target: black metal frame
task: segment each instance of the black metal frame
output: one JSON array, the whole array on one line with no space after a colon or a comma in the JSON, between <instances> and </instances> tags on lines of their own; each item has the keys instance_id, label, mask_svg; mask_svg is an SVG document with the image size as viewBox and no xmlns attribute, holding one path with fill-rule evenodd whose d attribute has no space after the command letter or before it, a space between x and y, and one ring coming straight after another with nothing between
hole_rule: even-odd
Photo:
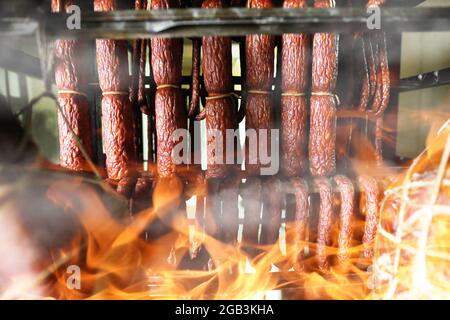
<instances>
[{"instance_id":1,"label":"black metal frame","mask_svg":"<svg viewBox=\"0 0 450 320\"><path fill-rule=\"evenodd\" d=\"M436 87L447 85L450 85L450 68L447 68L438 70L426 73L423 73L413 76L401 79L399 85L395 88L400 92L404 92Z\"/></svg>"},{"instance_id":2,"label":"black metal frame","mask_svg":"<svg viewBox=\"0 0 450 320\"><path fill-rule=\"evenodd\" d=\"M189 9L153 10L149 11L122 10L111 12L95 12L85 13L81 15L82 27L78 30L69 30L66 24L67 14L52 13L37 15L32 18L12 18L6 17L0 18L0 35L21 36L34 34L41 27L49 37L58 38L86 37L119 39L132 38L145 38L157 36L166 37L195 37L211 35L237 36L256 33L279 34L297 32L345 32L368 31L367 20L369 13L363 8L339 8L319 9L315 8L297 9L272 8L259 10L243 8L209 9ZM442 8L396 8L381 8L381 26L383 30L400 32L407 31L450 31L450 7Z\"/></svg>"}]
</instances>

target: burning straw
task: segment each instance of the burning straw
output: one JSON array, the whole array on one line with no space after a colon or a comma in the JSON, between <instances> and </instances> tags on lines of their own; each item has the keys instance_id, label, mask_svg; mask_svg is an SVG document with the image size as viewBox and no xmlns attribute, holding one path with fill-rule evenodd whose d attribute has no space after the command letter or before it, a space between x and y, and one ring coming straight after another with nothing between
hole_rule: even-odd
<instances>
[{"instance_id":1,"label":"burning straw","mask_svg":"<svg viewBox=\"0 0 450 320\"><path fill-rule=\"evenodd\" d=\"M381 220L375 245L374 282L376 295L373 297L388 299L396 298L403 299L450 299L450 273L448 267L450 259L450 218L450 161L450 127L447 125L441 130L431 146L415 160L403 178L387 192L381 206Z\"/></svg>"}]
</instances>

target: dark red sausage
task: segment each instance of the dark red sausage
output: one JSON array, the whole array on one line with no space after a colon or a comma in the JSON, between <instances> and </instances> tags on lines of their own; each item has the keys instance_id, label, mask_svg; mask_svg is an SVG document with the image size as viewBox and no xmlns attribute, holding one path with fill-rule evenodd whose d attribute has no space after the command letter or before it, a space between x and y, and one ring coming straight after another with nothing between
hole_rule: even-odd
<instances>
[{"instance_id":1,"label":"dark red sausage","mask_svg":"<svg viewBox=\"0 0 450 320\"><path fill-rule=\"evenodd\" d=\"M338 252L337 257L339 263L343 264L347 262L349 258L349 250L351 246L352 234L352 220L354 209L355 194L353 185L350 179L342 175L334 176L334 181L336 182L340 196L340 222L339 227L338 248Z\"/></svg>"},{"instance_id":2,"label":"dark red sausage","mask_svg":"<svg viewBox=\"0 0 450 320\"><path fill-rule=\"evenodd\" d=\"M136 39L133 41L132 56L132 77L130 89L130 98L133 114L134 138L134 146L137 160L142 163L143 159L143 147L142 140L143 142L142 125L142 112L148 112L148 107L146 104L144 91L145 91L144 77L145 73L146 55L147 39ZM135 0L135 10L144 10L147 6L147 0Z\"/></svg>"},{"instance_id":3,"label":"dark red sausage","mask_svg":"<svg viewBox=\"0 0 450 320\"><path fill-rule=\"evenodd\" d=\"M204 227L205 209L205 197L202 195L198 195L196 202L196 208L195 215L197 224L195 224L194 233L197 233L197 235L193 236L190 242L190 247L189 249L190 257L192 260L197 258L202 248L202 242L198 235L199 233L200 235Z\"/></svg>"},{"instance_id":4,"label":"dark red sausage","mask_svg":"<svg viewBox=\"0 0 450 320\"><path fill-rule=\"evenodd\" d=\"M106 167L109 179L120 179L130 174L132 161L135 159L134 148L133 117L129 97L129 75L127 45L126 41L99 39L96 41L97 49L97 63L100 87L103 93L102 104L102 117L103 145L106 156ZM113 0L94 0L94 7L95 11L112 11L117 9L117 3Z\"/></svg>"},{"instance_id":5,"label":"dark red sausage","mask_svg":"<svg viewBox=\"0 0 450 320\"><path fill-rule=\"evenodd\" d=\"M372 42L370 38L370 35L366 35L364 43L365 47L365 51L367 56L368 69L369 73L369 100L373 100L376 90L376 61L375 61L377 46L373 43Z\"/></svg>"},{"instance_id":6,"label":"dark red sausage","mask_svg":"<svg viewBox=\"0 0 450 320\"><path fill-rule=\"evenodd\" d=\"M283 174L288 177L300 175L305 171L307 163L307 103L305 94L308 72L308 50L309 38L307 34L284 34L282 37L282 73L281 88L282 90L281 103L281 169ZM302 8L306 7L306 0L284 0L283 8Z\"/></svg>"},{"instance_id":7,"label":"dark red sausage","mask_svg":"<svg viewBox=\"0 0 450 320\"><path fill-rule=\"evenodd\" d=\"M384 32L379 32L374 35L374 41L376 41L379 48L378 50L377 85L377 92L372 107L372 111L373 111L380 115L376 118L375 126L375 153L377 164L382 166L383 160L382 146L383 132L383 113L386 109L389 103L390 95L390 78L385 37Z\"/></svg>"},{"instance_id":8,"label":"dark red sausage","mask_svg":"<svg viewBox=\"0 0 450 320\"><path fill-rule=\"evenodd\" d=\"M228 37L203 37L202 43L203 55L203 73L205 86L208 96L205 107L206 111L207 151L207 172L206 174L208 178L222 178L230 174L231 166L226 164L226 129L235 129L236 123L235 107L231 96L229 94L233 91L232 74L231 45L231 39ZM222 0L204 0L202 8L206 9L223 8ZM221 139L222 142L217 145L217 139Z\"/></svg>"},{"instance_id":9,"label":"dark red sausage","mask_svg":"<svg viewBox=\"0 0 450 320\"><path fill-rule=\"evenodd\" d=\"M263 129L268 130L267 139L268 137L266 154L270 154L270 130L272 126L272 113L273 103L271 94L274 69L274 52L275 40L274 36L268 35L247 35L246 40L245 52L246 58L246 64L245 85L247 90L246 109L246 129L255 129L258 143L258 155L259 153L259 146L260 134L259 130ZM246 169L249 175L260 173L261 164L258 156L254 159L249 159L249 147L256 148L254 145L250 146L247 138L246 145ZM273 6L272 0L247 0L247 8L269 8Z\"/></svg>"},{"instance_id":10,"label":"dark red sausage","mask_svg":"<svg viewBox=\"0 0 450 320\"><path fill-rule=\"evenodd\" d=\"M313 176L327 176L333 174L336 168L335 153L336 131L336 98L333 96L336 84L337 72L338 35L331 33L315 33L313 43L312 78L312 88L310 106L311 111L310 122L309 154L310 170ZM314 5L317 8L329 8L333 2L328 0L315 0Z\"/></svg>"},{"instance_id":11,"label":"dark red sausage","mask_svg":"<svg viewBox=\"0 0 450 320\"><path fill-rule=\"evenodd\" d=\"M69 124L66 123L62 114L58 110L58 121L60 152L60 165L71 170L80 171L85 171L89 170L87 162L72 134L71 129L78 137L88 155L92 157L91 125L88 100L86 96L87 84L88 66L85 62L84 54L87 48L87 42L80 40L57 40L55 43L55 79L59 91L58 98L58 102ZM66 8L71 5L77 4L77 0L52 0L51 6L53 12L57 12Z\"/></svg>"},{"instance_id":12,"label":"dark red sausage","mask_svg":"<svg viewBox=\"0 0 450 320\"><path fill-rule=\"evenodd\" d=\"M130 95L132 102L136 101L139 108L142 112L147 113L148 111L148 107L146 103L145 92L145 86L144 82L147 51L148 41L147 39L135 39L133 46L133 84ZM135 0L135 10L146 10L148 5L147 0Z\"/></svg>"},{"instance_id":13,"label":"dark red sausage","mask_svg":"<svg viewBox=\"0 0 450 320\"><path fill-rule=\"evenodd\" d=\"M182 79L182 65L183 43L183 39L161 38L151 38L151 45L152 68L157 88L155 99L155 115L157 139L157 165L159 177L169 177L174 175L176 171L176 166L173 162L172 153L173 148L180 141L174 141L173 136L173 132L177 129L186 128L186 112L185 112L180 88ZM179 1L173 0L156 0L151 2L151 10L174 8L179 8Z\"/></svg>"},{"instance_id":14,"label":"dark red sausage","mask_svg":"<svg viewBox=\"0 0 450 320\"><path fill-rule=\"evenodd\" d=\"M367 175L363 175L358 177L361 193L361 206L360 210L365 216L365 223L363 239L364 250L363 254L364 258L371 259L373 256L373 241L375 237L379 220L379 209L378 205L380 196L380 190L377 181L372 177Z\"/></svg>"},{"instance_id":15,"label":"dark red sausage","mask_svg":"<svg viewBox=\"0 0 450 320\"><path fill-rule=\"evenodd\" d=\"M245 245L253 245L258 244L259 224L260 226L261 204L262 206L261 200L262 184L259 178L254 177L252 178L248 178L242 193L243 198L244 214L245 214L244 221L243 236L242 238Z\"/></svg>"},{"instance_id":16,"label":"dark red sausage","mask_svg":"<svg viewBox=\"0 0 450 320\"><path fill-rule=\"evenodd\" d=\"M192 41L192 58L191 81L191 97L189 111L189 117L193 118L198 111L200 98L200 76L201 50L201 46L202 38L194 38ZM201 7L203 0L195 0L191 3L194 8ZM193 148L191 150L193 153Z\"/></svg>"},{"instance_id":17,"label":"dark red sausage","mask_svg":"<svg viewBox=\"0 0 450 320\"><path fill-rule=\"evenodd\" d=\"M193 39L192 48L192 61L191 84L191 98L189 112L189 117L193 117L197 111L199 106L200 94L200 71L201 39Z\"/></svg>"},{"instance_id":18,"label":"dark red sausage","mask_svg":"<svg viewBox=\"0 0 450 320\"><path fill-rule=\"evenodd\" d=\"M369 79L369 68L366 50L366 47L365 42L367 41L364 37L360 37L362 53L362 57L364 65L363 76L363 80L361 90L360 99L359 101L358 110L362 111L366 110L368 105L369 99L369 89L370 91L369 84L370 86Z\"/></svg>"},{"instance_id":19,"label":"dark red sausage","mask_svg":"<svg viewBox=\"0 0 450 320\"><path fill-rule=\"evenodd\" d=\"M238 231L239 225L239 188L241 181L241 179L237 177L233 177L224 182L221 186L222 212L223 218L222 218L224 234L224 239L226 243L233 243L237 242Z\"/></svg>"},{"instance_id":20,"label":"dark red sausage","mask_svg":"<svg viewBox=\"0 0 450 320\"><path fill-rule=\"evenodd\" d=\"M281 181L275 177L271 177L264 181L263 188L263 214L261 235L262 243L268 245L274 245L277 243L279 236L279 232L281 224L282 199L281 186Z\"/></svg>"},{"instance_id":21,"label":"dark red sausage","mask_svg":"<svg viewBox=\"0 0 450 320\"><path fill-rule=\"evenodd\" d=\"M303 271L305 267L304 264L304 258L305 256L304 251L306 243L306 233L308 228L309 220L309 203L308 199L309 195L309 190L308 185L305 180L298 178L291 179L295 194L296 211L295 209L295 218L294 222L295 226L293 238L294 246L295 246L294 253L294 269L297 271Z\"/></svg>"},{"instance_id":22,"label":"dark red sausage","mask_svg":"<svg viewBox=\"0 0 450 320\"><path fill-rule=\"evenodd\" d=\"M215 179L207 179L206 182L207 189L206 206L206 211L204 223L207 234L217 239L223 239L223 227L221 211L220 188L219 180Z\"/></svg>"},{"instance_id":23,"label":"dark red sausage","mask_svg":"<svg viewBox=\"0 0 450 320\"><path fill-rule=\"evenodd\" d=\"M320 199L320 206L318 227L317 244L317 258L318 266L319 270L324 271L328 270L329 266L328 257L328 248L331 244L332 211L333 207L332 198L332 189L331 184L328 178L318 178L314 180L319 191Z\"/></svg>"}]
</instances>

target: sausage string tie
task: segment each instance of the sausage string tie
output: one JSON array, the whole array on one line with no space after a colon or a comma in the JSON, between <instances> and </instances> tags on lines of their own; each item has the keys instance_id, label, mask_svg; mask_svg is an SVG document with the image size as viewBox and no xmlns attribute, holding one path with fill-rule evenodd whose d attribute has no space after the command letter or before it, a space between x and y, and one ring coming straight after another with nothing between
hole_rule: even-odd
<instances>
[{"instance_id":1,"label":"sausage string tie","mask_svg":"<svg viewBox=\"0 0 450 320\"><path fill-rule=\"evenodd\" d=\"M301 92L285 92L280 94L282 95L280 96L292 96L297 97L306 96L306 94Z\"/></svg>"},{"instance_id":2,"label":"sausage string tie","mask_svg":"<svg viewBox=\"0 0 450 320\"><path fill-rule=\"evenodd\" d=\"M224 98L233 97L237 99L241 98L240 97L238 94L231 92L233 93L229 93L218 95L213 95L206 97L205 98L206 101L220 99Z\"/></svg>"},{"instance_id":3,"label":"sausage string tie","mask_svg":"<svg viewBox=\"0 0 450 320\"><path fill-rule=\"evenodd\" d=\"M268 95L272 94L272 91L258 90L249 90L246 92L256 94L263 94Z\"/></svg>"},{"instance_id":4,"label":"sausage string tie","mask_svg":"<svg viewBox=\"0 0 450 320\"><path fill-rule=\"evenodd\" d=\"M58 90L58 94L69 94L78 95L82 96L87 97L87 94L85 93L73 90L65 89L60 89L62 90Z\"/></svg>"},{"instance_id":5,"label":"sausage string tie","mask_svg":"<svg viewBox=\"0 0 450 320\"><path fill-rule=\"evenodd\" d=\"M339 106L340 104L340 100L337 94L332 93L328 92L313 92L312 91L311 96L326 96L333 97L335 100L337 105Z\"/></svg>"},{"instance_id":6,"label":"sausage string tie","mask_svg":"<svg viewBox=\"0 0 450 320\"><path fill-rule=\"evenodd\" d=\"M103 96L110 95L129 95L129 92L127 91L106 91L102 93Z\"/></svg>"},{"instance_id":7,"label":"sausage string tie","mask_svg":"<svg viewBox=\"0 0 450 320\"><path fill-rule=\"evenodd\" d=\"M176 89L180 89L180 86L175 85L171 84L161 84L163 85L158 85L156 89L172 88Z\"/></svg>"}]
</instances>

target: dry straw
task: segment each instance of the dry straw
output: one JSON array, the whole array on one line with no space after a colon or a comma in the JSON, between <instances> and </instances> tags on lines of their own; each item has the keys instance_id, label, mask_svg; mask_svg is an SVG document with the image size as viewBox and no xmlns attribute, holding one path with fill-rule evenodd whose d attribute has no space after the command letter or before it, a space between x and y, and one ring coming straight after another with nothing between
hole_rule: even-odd
<instances>
[{"instance_id":1,"label":"dry straw","mask_svg":"<svg viewBox=\"0 0 450 320\"><path fill-rule=\"evenodd\" d=\"M449 175L450 136L448 134L439 164L433 171L425 173L421 170L427 150L414 161L406 173L402 183L397 185L386 191L385 196L381 204L381 218L375 245L374 275L375 279L375 295L379 298L389 299L402 298L431 298L450 299L450 290L448 275L446 269L450 264L450 233L448 229L450 225L450 179ZM440 241L436 243L433 233L439 232Z\"/></svg>"}]
</instances>

